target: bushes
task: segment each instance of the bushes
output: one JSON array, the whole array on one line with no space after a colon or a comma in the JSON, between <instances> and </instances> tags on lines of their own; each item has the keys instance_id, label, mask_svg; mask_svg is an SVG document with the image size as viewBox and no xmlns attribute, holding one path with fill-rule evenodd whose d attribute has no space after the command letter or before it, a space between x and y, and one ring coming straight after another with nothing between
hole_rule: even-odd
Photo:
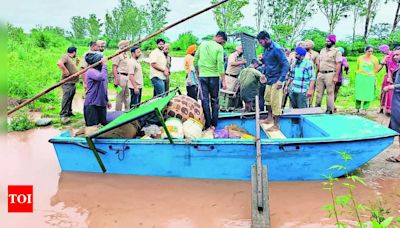
<instances>
[{"instance_id":1,"label":"bushes","mask_svg":"<svg viewBox=\"0 0 400 228\"><path fill-rule=\"evenodd\" d=\"M35 125L30 119L28 114L26 110L22 111L18 111L12 118L9 124L8 125L8 131L23 131L31 129L35 127Z\"/></svg>"},{"instance_id":2,"label":"bushes","mask_svg":"<svg viewBox=\"0 0 400 228\"><path fill-rule=\"evenodd\" d=\"M178 40L173 43L172 44L172 50L175 51L185 51L190 45L194 44L198 44L198 38L191 33L193 32L187 32L179 35Z\"/></svg>"}]
</instances>

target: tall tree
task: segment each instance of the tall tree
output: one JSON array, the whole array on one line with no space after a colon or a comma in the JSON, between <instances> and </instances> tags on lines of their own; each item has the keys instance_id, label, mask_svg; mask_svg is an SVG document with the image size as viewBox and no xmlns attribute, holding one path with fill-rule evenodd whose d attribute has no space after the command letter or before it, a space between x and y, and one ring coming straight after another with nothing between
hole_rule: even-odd
<instances>
[{"instance_id":1,"label":"tall tree","mask_svg":"<svg viewBox=\"0 0 400 228\"><path fill-rule=\"evenodd\" d=\"M223 4L217 7L213 10L215 20L219 29L226 32L230 33L238 24L238 23L243 17L241 10L244 6L248 5L249 1L250 0L230 0L227 4ZM219 2L219 0L212 0L210 3L215 4Z\"/></svg>"},{"instance_id":2,"label":"tall tree","mask_svg":"<svg viewBox=\"0 0 400 228\"><path fill-rule=\"evenodd\" d=\"M91 39L92 40L96 40L98 39L101 32L101 27L104 25L100 21L95 14L90 14L88 19L87 20L87 24L88 24L87 28L89 35Z\"/></svg>"},{"instance_id":3,"label":"tall tree","mask_svg":"<svg viewBox=\"0 0 400 228\"><path fill-rule=\"evenodd\" d=\"M353 0L317 0L319 9L327 19L329 26L329 33L333 33L334 30L339 21L344 17L347 17L347 13L352 5L353 5Z\"/></svg>"},{"instance_id":4,"label":"tall tree","mask_svg":"<svg viewBox=\"0 0 400 228\"><path fill-rule=\"evenodd\" d=\"M289 1L283 0L267 0L266 3L267 7L264 9L264 13L263 18L264 23L263 29L268 30L272 30L275 37L273 38L286 42L286 44L291 45L301 32L306 24L308 18L310 18L312 14L315 10L315 0L293 0Z\"/></svg>"},{"instance_id":5,"label":"tall tree","mask_svg":"<svg viewBox=\"0 0 400 228\"><path fill-rule=\"evenodd\" d=\"M73 36L78 39L82 39L86 37L87 33L87 19L83 17L79 16L73 16L70 21L71 26L73 31Z\"/></svg>"},{"instance_id":6,"label":"tall tree","mask_svg":"<svg viewBox=\"0 0 400 228\"><path fill-rule=\"evenodd\" d=\"M263 22L263 20L265 13L266 4L267 0L256 0L255 4L256 6L256 10L254 15L256 18L256 26L257 32L260 32L262 28Z\"/></svg>"},{"instance_id":7,"label":"tall tree","mask_svg":"<svg viewBox=\"0 0 400 228\"><path fill-rule=\"evenodd\" d=\"M373 21L375 18L377 11L377 9L380 3L380 0L366 0L366 6L364 14L366 18L365 22L363 39L366 41L367 41L368 37L368 33L370 28L373 23Z\"/></svg>"},{"instance_id":8,"label":"tall tree","mask_svg":"<svg viewBox=\"0 0 400 228\"><path fill-rule=\"evenodd\" d=\"M168 0L149 0L149 2L146 7L147 8L148 16L148 21L147 19L148 27L148 32L151 33L156 31L164 27L167 23L166 19L167 13L171 10L168 8L169 2Z\"/></svg>"},{"instance_id":9,"label":"tall tree","mask_svg":"<svg viewBox=\"0 0 400 228\"><path fill-rule=\"evenodd\" d=\"M146 27L146 19L145 15L147 15L142 8L138 7L132 0L120 0L119 5L112 10L113 11L107 13L105 17L105 35L115 41L118 41L122 39L130 39L135 40L139 38L144 31Z\"/></svg>"},{"instance_id":10,"label":"tall tree","mask_svg":"<svg viewBox=\"0 0 400 228\"><path fill-rule=\"evenodd\" d=\"M359 20L362 15L364 10L363 11L364 4L364 0L354 0L354 3L352 7L353 19L352 36L352 44L354 44L356 35L356 27Z\"/></svg>"},{"instance_id":11,"label":"tall tree","mask_svg":"<svg viewBox=\"0 0 400 228\"><path fill-rule=\"evenodd\" d=\"M391 31L391 33L394 33L397 27L398 23L400 19L400 0L395 0L394 2L398 3L397 4L397 6L394 19Z\"/></svg>"}]
</instances>

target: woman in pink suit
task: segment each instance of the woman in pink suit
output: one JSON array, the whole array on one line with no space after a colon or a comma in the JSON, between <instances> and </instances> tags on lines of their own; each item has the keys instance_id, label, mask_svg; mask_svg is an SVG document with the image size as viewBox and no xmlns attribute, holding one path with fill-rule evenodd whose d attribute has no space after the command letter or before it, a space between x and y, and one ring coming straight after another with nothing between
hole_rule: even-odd
<instances>
[{"instance_id":1,"label":"woman in pink suit","mask_svg":"<svg viewBox=\"0 0 400 228\"><path fill-rule=\"evenodd\" d=\"M385 87L393 84L393 73L397 70L399 66L397 62L393 59L393 54L390 50L389 46L387 45L382 45L378 47L380 48L379 49L384 55L380 65L384 65L386 68L386 73L382 84L381 97L381 106L380 113L384 113L390 114L391 112L391 107L393 90L389 90L386 92L382 89Z\"/></svg>"}]
</instances>

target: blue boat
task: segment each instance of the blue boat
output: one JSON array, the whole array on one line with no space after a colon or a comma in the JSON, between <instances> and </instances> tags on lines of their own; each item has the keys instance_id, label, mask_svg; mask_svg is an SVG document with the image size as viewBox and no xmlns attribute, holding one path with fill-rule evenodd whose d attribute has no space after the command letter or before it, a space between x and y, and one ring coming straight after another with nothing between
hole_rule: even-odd
<instances>
[{"instance_id":1,"label":"blue boat","mask_svg":"<svg viewBox=\"0 0 400 228\"><path fill-rule=\"evenodd\" d=\"M134 111L126 113L87 138L72 137L67 131L49 140L54 146L62 171L94 172L103 173L186 178L195 178L237 180L251 180L251 167L256 161L255 141L250 139L198 139L194 140L180 139L99 139L97 136L141 116L154 112L162 120L161 110L175 94L171 92L169 95L146 105L141 106ZM274 181L323 180L328 175L335 177L345 175L346 170L329 170L332 165L346 165L348 172L352 171L366 163L391 145L397 133L370 120L358 116L348 115L328 115L324 114L298 115L283 115L280 121L281 131L287 138L277 139L268 138L268 135L261 131L261 137L262 163L268 165L268 179ZM256 125L254 118L243 118L232 114L220 119L218 124L222 127L233 123L247 130L250 134L255 135ZM339 152L345 152L351 155L352 159L344 163Z\"/></svg>"}]
</instances>

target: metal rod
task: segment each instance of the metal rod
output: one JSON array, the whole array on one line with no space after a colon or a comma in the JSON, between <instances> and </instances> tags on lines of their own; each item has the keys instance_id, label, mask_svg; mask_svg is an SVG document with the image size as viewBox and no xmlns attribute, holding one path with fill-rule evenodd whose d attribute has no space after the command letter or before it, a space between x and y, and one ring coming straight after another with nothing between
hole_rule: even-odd
<instances>
[{"instance_id":1,"label":"metal rod","mask_svg":"<svg viewBox=\"0 0 400 228\"><path fill-rule=\"evenodd\" d=\"M263 189L262 172L263 174L262 167L262 160L260 136L260 116L259 99L258 94L255 98L256 112L256 160L257 186L257 204L258 210L262 211L263 209Z\"/></svg>"},{"instance_id":2,"label":"metal rod","mask_svg":"<svg viewBox=\"0 0 400 228\"><path fill-rule=\"evenodd\" d=\"M139 44L168 30L196 16L201 14L222 4L229 1L230 0L223 0L220 2L212 5L206 8L195 13L167 26L144 38L131 44L112 55L107 57L108 61L109 60L118 55L128 50L132 47ZM11 110L7 112L7 115L9 115L20 109L25 106L31 103L35 100L46 94L51 91L67 82L68 81L76 77L77 77L85 72L90 68L94 67L100 64L102 62L100 61L97 62L75 73L64 79L52 86L44 90L38 94L31 98L25 101Z\"/></svg>"}]
</instances>

